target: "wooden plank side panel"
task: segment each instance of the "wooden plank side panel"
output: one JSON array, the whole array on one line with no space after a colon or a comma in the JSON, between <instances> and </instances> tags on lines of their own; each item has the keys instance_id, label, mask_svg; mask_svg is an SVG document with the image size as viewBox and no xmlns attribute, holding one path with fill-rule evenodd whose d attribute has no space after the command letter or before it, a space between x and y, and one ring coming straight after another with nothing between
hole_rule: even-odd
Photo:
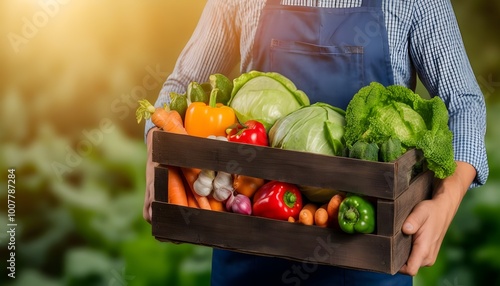
<instances>
[{"instance_id":1,"label":"wooden plank side panel","mask_svg":"<svg viewBox=\"0 0 500 286\"><path fill-rule=\"evenodd\" d=\"M378 199L376 209L376 232L378 235L391 236L394 234L394 222L395 210L394 201L382 199Z\"/></svg>"},{"instance_id":2,"label":"wooden plank side panel","mask_svg":"<svg viewBox=\"0 0 500 286\"><path fill-rule=\"evenodd\" d=\"M322 264L369 270L379 272L390 273L394 267L391 260L392 251L394 247L392 238L375 235L351 235L330 229L313 226L307 226L252 216L247 216L231 213L223 213L190 208L158 202L153 202L153 234L158 240L190 243L247 253L285 258L293 260L313 262Z\"/></svg>"},{"instance_id":3,"label":"wooden plank side panel","mask_svg":"<svg viewBox=\"0 0 500 286\"><path fill-rule=\"evenodd\" d=\"M393 242L392 245L393 246L392 253L392 267L390 271L392 275L393 274L397 273L401 268L407 261L409 257L411 251L412 245L412 236L404 235L401 231L391 238Z\"/></svg>"},{"instance_id":4,"label":"wooden plank side panel","mask_svg":"<svg viewBox=\"0 0 500 286\"><path fill-rule=\"evenodd\" d=\"M394 230L395 234L399 230L400 230L404 222L414 207L420 202L427 199L431 199L433 190L432 186L434 179L434 173L431 171L426 171L417 177L411 184L407 191L406 191L400 196L395 200Z\"/></svg>"},{"instance_id":5,"label":"wooden plank side panel","mask_svg":"<svg viewBox=\"0 0 500 286\"><path fill-rule=\"evenodd\" d=\"M395 177L394 188L394 195L393 200L397 197L407 189L416 174L414 172L414 167L417 162L421 162L424 158L421 150L414 149L410 149L402 156L396 160L395 165L395 172L393 175ZM392 175L390 173L384 174L389 177Z\"/></svg>"},{"instance_id":6,"label":"wooden plank side panel","mask_svg":"<svg viewBox=\"0 0 500 286\"><path fill-rule=\"evenodd\" d=\"M398 232L399 232L405 220L415 205L425 199L430 198L432 187L433 174L430 170L420 174L411 182L411 183L407 190L395 200L377 199L377 235L394 236Z\"/></svg>"},{"instance_id":7,"label":"wooden plank side panel","mask_svg":"<svg viewBox=\"0 0 500 286\"><path fill-rule=\"evenodd\" d=\"M168 200L168 170L166 166L160 166L162 165L155 167L155 172L154 177L155 175L154 186L155 190L154 194L154 198L156 201L167 202Z\"/></svg>"},{"instance_id":8,"label":"wooden plank side panel","mask_svg":"<svg viewBox=\"0 0 500 286\"><path fill-rule=\"evenodd\" d=\"M331 188L375 197L395 199L396 191L400 192L408 186L406 180L411 163L415 158L413 149L402 156L401 162L393 163L373 162L349 158L316 154L234 143L156 131L153 140L153 160L162 164L185 167L194 167L204 169L208 169L263 178L270 180L276 180L303 185ZM406 172L406 175L394 175ZM398 167L398 173L394 169ZM400 178L405 178L402 182Z\"/></svg>"}]
</instances>

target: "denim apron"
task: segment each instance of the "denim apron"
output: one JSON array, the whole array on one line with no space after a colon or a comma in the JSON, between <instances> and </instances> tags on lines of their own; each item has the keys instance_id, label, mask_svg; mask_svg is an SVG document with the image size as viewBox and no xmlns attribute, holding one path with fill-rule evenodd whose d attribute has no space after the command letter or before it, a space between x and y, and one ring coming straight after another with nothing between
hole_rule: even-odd
<instances>
[{"instance_id":1,"label":"denim apron","mask_svg":"<svg viewBox=\"0 0 500 286\"><path fill-rule=\"evenodd\" d=\"M297 87L305 92L313 103L318 101L325 102L344 109L354 94L362 87L373 81L377 81L386 86L393 84L393 76L389 53L387 34L381 5L382 0L364 0L361 7L351 8L324 8L280 5L278 0L268 0L262 13L255 39L253 58L255 70L279 72L293 81Z\"/></svg>"},{"instance_id":2,"label":"denim apron","mask_svg":"<svg viewBox=\"0 0 500 286\"><path fill-rule=\"evenodd\" d=\"M324 8L281 5L279 0L268 0L262 12L255 39L253 56L254 70L278 72L292 80L298 88L305 92L312 103L320 101L345 109L353 95L362 87L373 81L379 82L386 86L393 84L393 77L381 0L363 0L362 6L354 8ZM230 285L312 285L316 286L327 285L385 285L412 285L412 277L400 274L392 275L314 264L310 264L272 257L257 256L217 249L213 249L211 284L215 286Z\"/></svg>"}]
</instances>

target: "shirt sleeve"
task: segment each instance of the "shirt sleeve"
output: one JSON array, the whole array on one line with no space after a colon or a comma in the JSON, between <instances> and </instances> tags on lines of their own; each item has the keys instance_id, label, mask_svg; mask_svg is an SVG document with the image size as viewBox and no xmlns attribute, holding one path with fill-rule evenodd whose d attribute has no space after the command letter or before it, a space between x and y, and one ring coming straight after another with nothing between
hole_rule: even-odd
<instances>
[{"instance_id":1,"label":"shirt sleeve","mask_svg":"<svg viewBox=\"0 0 500 286\"><path fill-rule=\"evenodd\" d=\"M177 60L173 71L167 78L163 86L155 103L155 107L160 107L165 104L169 104L170 98L169 96L170 92L185 93L187 87L190 82L195 81L201 83L207 81L210 75L215 73L228 74L232 71L239 61L239 36L238 27L234 22L236 18L229 15L236 15L236 7L232 0L208 0L193 33ZM145 135L154 126L151 120L147 120L145 126Z\"/></svg>"},{"instance_id":2,"label":"shirt sleeve","mask_svg":"<svg viewBox=\"0 0 500 286\"><path fill-rule=\"evenodd\" d=\"M432 96L438 96L444 100L449 112L449 126L454 135L453 140L455 160L466 162L475 167L477 174L471 188L479 186L486 182L489 171L484 138L486 131L486 110L484 97L478 85L468 59L454 12L449 0L435 0L431 1L417 0L413 14L412 30L410 32L410 53L418 74L422 82Z\"/></svg>"}]
</instances>

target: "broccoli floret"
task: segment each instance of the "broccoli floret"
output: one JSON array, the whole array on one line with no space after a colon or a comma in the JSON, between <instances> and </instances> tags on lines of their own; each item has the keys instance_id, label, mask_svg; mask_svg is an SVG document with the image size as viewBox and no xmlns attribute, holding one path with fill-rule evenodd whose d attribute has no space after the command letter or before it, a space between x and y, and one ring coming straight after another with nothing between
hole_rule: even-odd
<instances>
[{"instance_id":1,"label":"broccoli floret","mask_svg":"<svg viewBox=\"0 0 500 286\"><path fill-rule=\"evenodd\" d=\"M395 160L401 156L406 150L402 147L401 140L400 140L396 138L391 138L386 141L380 144L379 156L379 160L383 162L391 162Z\"/></svg>"},{"instance_id":2,"label":"broccoli floret","mask_svg":"<svg viewBox=\"0 0 500 286\"><path fill-rule=\"evenodd\" d=\"M352 148L349 151L349 157L352 158L362 159L363 160L378 161L379 152L379 148L377 144L375 143L368 143L364 141L357 141L357 142L353 144Z\"/></svg>"},{"instance_id":3,"label":"broccoli floret","mask_svg":"<svg viewBox=\"0 0 500 286\"><path fill-rule=\"evenodd\" d=\"M348 148L352 148L353 144L359 140L371 143L381 144L391 138L399 138L403 149L414 148L421 149L428 163L429 169L435 172L435 177L442 178L452 175L456 166L453 156L452 134L448 126L448 111L443 101L438 96L431 99L424 99L406 87L395 85L387 87L375 82L359 90L351 100L346 110L346 130L344 136Z\"/></svg>"}]
</instances>

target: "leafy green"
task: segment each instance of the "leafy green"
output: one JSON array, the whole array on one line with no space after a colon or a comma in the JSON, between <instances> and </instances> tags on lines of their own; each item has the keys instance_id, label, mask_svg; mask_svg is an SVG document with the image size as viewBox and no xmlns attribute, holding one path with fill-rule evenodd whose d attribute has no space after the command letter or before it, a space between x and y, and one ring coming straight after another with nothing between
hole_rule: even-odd
<instances>
[{"instance_id":1,"label":"leafy green","mask_svg":"<svg viewBox=\"0 0 500 286\"><path fill-rule=\"evenodd\" d=\"M377 144L372 142L373 143L368 143L364 141L358 140L358 141L354 143L352 147L349 151L349 157L352 158L356 158L364 160L377 161L378 161L379 153L379 148Z\"/></svg>"},{"instance_id":2,"label":"leafy green","mask_svg":"<svg viewBox=\"0 0 500 286\"><path fill-rule=\"evenodd\" d=\"M343 140L345 121L345 113L342 109L323 103L315 103L315 104L303 107L277 120L269 132L270 145L274 147L291 150L310 152L328 155L341 155L345 147Z\"/></svg>"},{"instance_id":3,"label":"leafy green","mask_svg":"<svg viewBox=\"0 0 500 286\"><path fill-rule=\"evenodd\" d=\"M276 120L302 107L310 104L309 99L303 91L297 89L292 81L278 73L270 72L266 73L257 71L252 71L242 74L234 80L234 87L228 105L233 108L237 117L240 122L245 122L251 119L257 120L263 123L268 131Z\"/></svg>"},{"instance_id":4,"label":"leafy green","mask_svg":"<svg viewBox=\"0 0 500 286\"><path fill-rule=\"evenodd\" d=\"M443 178L452 174L456 167L453 155L452 134L448 126L448 111L443 101L438 96L430 99L424 99L406 87L394 85L386 88L382 85L374 82L358 91L350 102L346 110L346 127L345 138L347 147L351 148L356 141L361 140L380 144L392 137L400 140L403 148L416 148L422 150L427 161L429 170L434 171L436 177Z\"/></svg>"},{"instance_id":5,"label":"leafy green","mask_svg":"<svg viewBox=\"0 0 500 286\"><path fill-rule=\"evenodd\" d=\"M402 141L397 138L389 138L388 140L381 143L380 145L379 156L379 160L383 162L390 162L395 160L401 156L406 150L402 147L401 142Z\"/></svg>"}]
</instances>

